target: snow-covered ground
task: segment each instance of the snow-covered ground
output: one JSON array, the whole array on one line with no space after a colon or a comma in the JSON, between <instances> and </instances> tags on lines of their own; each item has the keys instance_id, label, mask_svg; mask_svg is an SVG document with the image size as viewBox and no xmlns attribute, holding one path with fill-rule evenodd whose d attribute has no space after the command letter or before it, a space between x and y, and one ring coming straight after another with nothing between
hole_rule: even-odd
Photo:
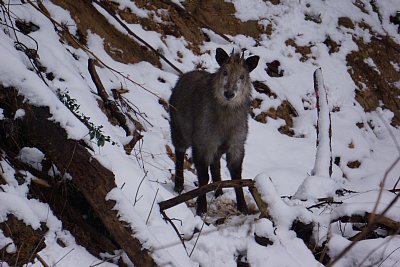
<instances>
[{"instance_id":1,"label":"snow-covered ground","mask_svg":"<svg viewBox=\"0 0 400 267\"><path fill-rule=\"evenodd\" d=\"M230 36L234 43L228 43L210 30L206 30L211 39L200 48L204 53L199 57L189 50L184 39L170 36L162 39L159 33L144 30L141 25L126 24L130 28L184 71L193 70L199 61L211 72L216 71L215 48L221 47L228 51L245 48L247 53L260 55L259 65L251 74L252 79L264 82L278 95L276 99L254 91L253 96L263 100L262 105L255 113L278 107L284 99L290 102L298 114L294 119L294 138L282 134L277 130L285 121L268 118L266 125L250 119L242 177L255 179L263 199L270 204L270 212L274 223L255 214L247 216L233 212L235 198L233 190L225 189L223 196L215 200L209 193L210 212L217 215L219 210L228 217L222 225L208 224L184 203L167 210L167 215L177 221L176 225L186 244L184 248L171 225L165 222L157 207L150 209L154 198L159 202L176 196L171 178L175 163L167 156L166 145L172 147L169 129L168 114L158 102L158 97L168 99L179 74L166 64L160 69L146 62L130 65L114 61L105 51L103 45L104 40L94 33L88 33L87 44L89 49L104 62L154 93L149 93L109 69L97 67L97 71L108 93L112 96L111 89L124 87L130 91L123 95L142 112L146 119L138 118L144 127L142 147L136 146L131 156L126 154L123 145L129 142L122 128L112 125L98 106L95 86L90 77L87 66L90 55L81 49L76 49L61 42L51 21L28 4L9 6L14 18L34 22L40 29L29 34L37 42L40 61L56 78L51 81L47 79L48 87L32 69L25 54L15 48L14 43L17 39L31 49L37 44L21 33L14 34L5 24L10 18L2 17L0 36L0 83L6 87L13 86L33 105L48 106L55 121L65 128L70 138L90 142L87 129L58 99L57 90L68 93L80 106L80 112L88 116L94 125L104 125L103 132L118 144L107 143L102 148L93 143L93 156L114 173L117 186L107 197L116 201L116 208L121 219L129 224L134 234L152 254L159 266L236 266L238 257L244 256L251 266L321 266L312 253L290 228L293 220L298 218L305 222L315 222L314 235L319 246L329 237L329 257L335 257L350 241L346 238L358 233L351 229L341 230L339 223L329 223L340 216L372 212L379 193L379 186L389 167L400 154L396 140L400 143L400 130L389 125L394 113L381 108L367 114L355 100L355 84L348 72L345 55L358 48L353 39L358 36L368 42L372 33L356 25L354 29L337 26L338 17L349 17L355 22L365 21L375 33L390 35L399 44L400 38L396 26L389 22L389 16L400 9L400 0L375 1L382 16L382 24L368 1L362 1L369 14L363 12L349 0L305 1L284 1L276 7L267 1L231 0L237 11L236 16L244 21L252 19L265 26L271 23L274 29L271 35L262 35L258 41L246 36ZM17 184L14 171L3 159L0 164L7 185L0 185L0 222L6 221L8 214L12 214L36 230L43 221L49 229L45 239L45 248L37 253L51 266L90 266L101 261L75 242L74 237L62 227L61 221L55 217L47 204L27 197L29 186L34 176L28 173L24 184ZM321 66L330 109L332 113L332 158L340 157L340 166L334 165L332 178L310 176L315 164L317 115L314 98L313 72ZM336 266L391 266L400 264L400 238L396 236L360 241ZM56 21L65 22L72 34L76 32L76 25L69 13L49 1L42 1ZM33 148L23 148L20 153L21 160L39 169L44 154ZM300 46L312 45L310 58L303 63L293 46L286 46L285 41L291 38ZM271 78L265 72L266 63L278 59L284 72L283 77ZM399 177L400 163L387 174L383 187L391 190ZM381 212L396 195L384 190L376 212ZM0 249L7 245L6 252L17 252L15 245L0 230ZM322 208L306 209L325 197L333 197L334 201L344 203L327 205ZM115 0L123 7L127 6L140 16L146 16L146 11L135 6L133 1ZM185 192L195 188L196 176L191 172L185 171ZM328 48L323 42L327 36L341 45L338 52L329 54ZM255 242L254 233L268 237L274 244L264 247ZM400 202L385 215L393 220L400 221ZM246 199L252 209L257 209L250 193L245 190ZM305 14L319 17L323 22L317 23L304 19ZM109 21L124 32L111 17L95 6ZM340 196L335 194L336 189L356 191ZM361 162L359 168L348 168L347 162ZM223 167L222 179L229 179L229 172ZM311 101L311 108L305 109L303 99ZM29 266L43 266L36 259ZM60 238L67 246L62 248L57 242ZM183 57L178 61L175 56L179 50ZM99 266L117 266L110 262ZM23 110L16 119L23 119ZM394 64L400 64L399 59L393 59ZM294 196L291 200L280 196ZM363 128L358 128L357 123L363 123ZM200 238L195 228L201 230ZM0 108L0 120L4 117ZM21 1L9 1L16 4Z\"/></svg>"}]
</instances>

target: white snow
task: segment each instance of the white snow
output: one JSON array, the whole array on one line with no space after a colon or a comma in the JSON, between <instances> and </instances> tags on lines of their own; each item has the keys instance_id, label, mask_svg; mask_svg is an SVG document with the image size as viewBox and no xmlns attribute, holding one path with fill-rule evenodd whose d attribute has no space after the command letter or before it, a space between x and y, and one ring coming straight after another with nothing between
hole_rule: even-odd
<instances>
[{"instance_id":1,"label":"white snow","mask_svg":"<svg viewBox=\"0 0 400 267\"><path fill-rule=\"evenodd\" d=\"M279 133L278 128L284 124L284 120L268 118L266 125L249 118L249 131L243 168L243 177L254 179L263 200L268 203L271 219L258 219L258 214L245 216L231 211L235 209L235 195L233 189L224 189L224 196L214 199L208 194L209 205L212 212L225 212L223 225L203 224L203 218L194 215L194 209L183 203L165 211L184 238L185 249L171 225L162 219L157 203L176 196L170 174L174 172L174 162L167 156L166 145L172 147L169 130L168 114L158 102L158 96L167 100L178 77L177 73L163 61L160 69L146 62L124 64L114 61L104 50L104 40L90 31L87 36L87 46L107 65L119 71L137 83L133 83L106 68L96 67L97 71L108 93L113 89L122 87L128 90L124 97L135 105L141 116L130 113L144 125L143 138L128 156L122 147L130 140L121 127L113 126L98 106L95 88L87 69L88 53L61 42L50 21L27 4L20 5L20 1L10 1L10 8L16 17L35 23L41 29L29 35L37 41L40 61L56 78L51 81L46 79L47 85L32 69L31 63L23 52L14 48L16 38L5 25L0 25L0 54L5 64L0 64L0 83L5 87L13 87L33 105L49 107L53 120L61 125L72 139L89 141L88 130L59 100L56 94L58 89L69 94L80 106L79 110L95 125L103 125L103 130L117 145L106 144L100 148L93 142L93 157L114 173L117 186L106 197L116 202L115 208L120 219L132 229L132 234L149 250L157 263L164 266L236 266L236 260L242 256L253 266L321 266L301 239L290 229L293 220L318 223L313 232L320 246L329 233L329 257L337 255L350 242L343 236L357 234L356 230L339 231L339 224L330 222L342 216L372 212L379 193L379 186L388 168L400 154L393 139L400 143L400 130L389 125L394 113L382 108L367 114L355 100L356 87L348 72L346 55L357 48L353 38L371 39L372 33L359 27L360 22L368 23L374 32L388 34L399 44L400 40L397 28L388 20L395 10L400 10L400 0L375 1L383 18L382 24L368 1L362 1L368 13L364 13L349 0L297 1L281 0L282 4L274 6L269 1L253 0L230 0L236 8L235 16L243 21L257 20L260 25L272 24L274 30L271 36L263 34L258 41L244 35L230 36L234 43L230 44L208 29L202 29L211 39L199 48L204 52L200 57L189 50L186 39L172 36L161 37L159 33L147 31L140 25L125 24L149 43L183 71L193 70L200 63L209 71L214 71L218 66L214 58L216 47L222 47L226 50L246 48L246 55L255 54L261 56L259 66L251 74L252 79L265 83L279 96L275 99L253 91L253 96L264 100L256 114L278 106L287 99L299 114L294 120L295 138ZM31 180L37 178L28 172L24 172L24 181L17 181L15 172L10 164L0 156L1 176L7 184L0 185L0 223L6 221L9 214L13 215L36 230L44 223L49 229L45 237L45 248L38 252L50 266L89 266L102 261L76 243L71 233L63 229L61 221L55 217L48 205L28 196ZM400 259L399 254L393 251L400 246L399 236L360 241L336 266L356 266L365 258L364 265L385 260L381 266L394 266ZM317 114L313 84L313 72L321 66L328 105L321 105L324 113L339 108L331 113L332 127L332 158L340 159L340 163L334 165L332 177L327 176L327 164L315 162L326 158L328 151L326 147L316 150L316 137ZM45 156L38 148L22 147L18 156L21 161L40 171ZM392 189L399 176L400 168L398 163L387 175L383 193L377 211L381 212L395 195L386 189ZM46 0L44 4L54 19L67 24L72 34L76 33L76 23L68 12ZM128 0L116 0L120 9L128 8L139 17L147 18L155 15ZM284 45L287 39L293 39L299 46L311 46L311 56L304 62L300 62L301 55L295 52L294 47ZM270 78L265 71L266 63L278 59L284 72L284 77ZM196 176L190 171L185 171L185 192L195 188ZM323 41L328 36L340 45L339 51L330 55ZM18 248L0 231L0 249L8 244L7 252L16 252ZM338 17L349 17L356 26L352 29L337 26ZM274 244L265 247L255 243L254 233L269 238ZM398 202L385 216L400 221L400 204ZM24 119L25 110L18 110L13 118L7 118L2 106L0 110L0 119ZM101 7L95 6L119 31L128 34ZM336 202L319 208L311 208L322 198L332 198ZM30 48L36 48L36 43L17 32L18 39ZM305 13L320 16L321 24L305 20ZM257 209L249 192L245 189L245 196L250 208ZM229 180L229 174L222 159L222 177ZM345 189L357 192L337 195L335 191ZM347 163L356 161L362 164L357 168L350 168ZM377 67L372 59L366 58L365 63ZM67 246L62 248L57 242L60 238ZM398 72L398 62L392 61L392 65ZM36 260L30 266L40 267L40 263ZM184 1L174 0L176 4L183 6ZM117 266L112 263L105 263L100 266ZM154 93L145 92L138 84ZM326 125L321 125L321 131L326 131ZM154 198L156 204L150 209ZM323 80L319 71L318 80Z\"/></svg>"}]
</instances>

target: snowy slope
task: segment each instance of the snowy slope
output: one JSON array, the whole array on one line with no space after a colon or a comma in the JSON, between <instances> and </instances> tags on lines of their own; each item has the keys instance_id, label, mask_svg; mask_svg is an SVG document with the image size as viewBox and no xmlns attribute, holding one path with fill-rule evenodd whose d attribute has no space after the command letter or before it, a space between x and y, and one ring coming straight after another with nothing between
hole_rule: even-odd
<instances>
[{"instance_id":1,"label":"snowy slope","mask_svg":"<svg viewBox=\"0 0 400 267\"><path fill-rule=\"evenodd\" d=\"M198 56L187 48L187 40L170 36L162 38L158 32L146 31L140 24L125 24L185 72L194 69L200 61L208 71L216 71L215 48L221 47L228 51L232 49L246 49L246 55L255 54L261 56L258 68L251 73L252 79L265 83L276 93L277 99L254 91L253 96L263 101L261 107L252 111L257 114L279 106L285 100L289 101L299 115L294 118L294 137L279 133L278 128L285 123L282 119L269 119L265 125L250 118L243 177L255 179L263 200L270 204L270 211L274 224L270 220L258 218L257 208L249 192L245 192L247 202L255 214L245 216L234 211L235 201L233 190L225 189L224 195L217 199L208 196L211 212L205 219L196 216L193 208L184 203L165 211L169 217L176 219L175 224L185 241L184 247L173 228L163 218L156 206L151 209L154 198L156 203L174 197L172 176L174 163L167 155L166 145L172 147L169 130L168 114L158 102L159 98L168 99L179 74L163 62L161 69L149 63L125 64L115 61L104 49L104 40L95 33L88 33L87 47L103 62L136 82L136 85L106 67L97 67L97 71L109 95L112 89L123 88L130 90L123 96L135 105L142 115L137 117L144 127L142 142L137 144L131 155L127 155L123 146L130 141L121 127L112 125L98 105L95 86L88 71L87 61L91 56L81 48L75 48L61 41L51 21L28 4L19 5L20 1L11 1L12 21L16 18L33 22L40 29L29 34L36 41L41 64L54 74L55 80L46 79L47 86L32 69L30 62L22 51L17 50L13 44L17 40L30 48L36 48L36 43L21 33L14 34L3 24L10 23L9 18L2 19L0 35L0 52L2 64L0 64L0 83L6 87L14 87L33 105L50 107L53 119L66 129L70 139L83 139L94 148L93 156L114 173L117 187L109 193L108 198L116 201L116 206L120 219L128 223L133 233L151 253L159 266L236 266L238 259L248 262L251 266L322 266L315 258L311 251L290 227L294 219L318 223L313 230L320 247L328 236L329 256L333 258L351 241L345 238L358 233L351 229L342 230L339 223L329 223L340 216L373 212L379 192L379 186L386 172L399 155L400 131L389 124L393 114L390 110L379 108L367 114L355 99L356 86L348 71L346 56L358 47L353 38L362 38L367 43L373 34L388 34L400 45L400 37L395 26L388 21L394 10L400 10L400 2L395 0L377 1L382 19L382 23L368 1L361 1L369 13L364 13L350 1L283 1L279 6L263 1L231 0L237 10L235 16L243 21L251 19L266 27L272 23L273 34L263 34L258 41L244 35L230 36L234 43L229 43L210 30L204 29L211 38L200 47L202 54ZM28 197L29 186L34 176L28 173L24 184L18 184L12 169L4 159L0 163L6 185L0 185L0 222L6 221L8 214L12 214L34 229L39 229L42 221L49 229L45 239L45 248L37 253L51 266L90 266L101 261L75 242L74 237L62 227L62 223L52 212L47 204ZM318 67L322 69L332 120L332 158L340 158L339 166L335 164L332 177L309 177L315 164L317 115L314 101L313 74ZM394 250L400 246L399 235L361 241L335 266L357 266L366 258L362 266L378 265L384 258L383 266L395 266L400 259L400 253ZM117 144L106 143L102 148L90 140L87 129L57 97L57 89L66 92L80 104L80 110L95 125L103 125L103 131ZM69 12L46 0L42 2L55 20L66 23L71 33L76 33L76 25ZM43 157L38 149L25 149L20 154L28 164L40 166ZM354 23L363 21L371 25L371 32L356 25L354 29L338 27L338 17L350 17ZM265 64L278 59L284 72L282 77L268 77ZM400 163L387 173L383 187L391 190L399 177ZM284 43L293 38L298 46L311 46L311 54L305 62L293 47ZM148 16L147 11L136 6L133 1L115 0L121 9L128 7L139 16ZM385 190L376 211L380 213L396 195ZM185 171L185 192L195 188L196 177L191 171ZM337 53L329 53L329 48L323 43L327 36L341 45ZM259 245L254 238L254 233L268 237L274 243L267 247ZM400 202L385 215L391 219L400 222ZM307 209L326 197L333 197L336 204ZM127 33L100 6L94 5L120 32ZM12 241L0 231L0 249ZM203 224L204 220L212 221L220 217L226 217L224 224ZM305 19L305 14L320 18L321 24ZM348 162L360 161L359 168L348 168ZM350 190L358 193L334 194L338 189ZM223 167L222 179L229 179L229 172ZM43 266L36 258L29 266ZM12 244L7 247L7 252L18 251ZM62 239L67 247L59 246L56 239ZM117 266L110 262L99 266ZM400 59L393 59L394 64L400 65ZM356 123L362 123L365 127L359 128ZM183 57L176 58L178 50ZM280 198L296 195L294 198Z\"/></svg>"}]
</instances>

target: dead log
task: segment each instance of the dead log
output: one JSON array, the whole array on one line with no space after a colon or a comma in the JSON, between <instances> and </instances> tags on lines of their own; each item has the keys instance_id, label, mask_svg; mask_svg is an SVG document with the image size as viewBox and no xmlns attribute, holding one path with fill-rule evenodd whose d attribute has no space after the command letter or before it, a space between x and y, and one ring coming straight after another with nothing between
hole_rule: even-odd
<instances>
[{"instance_id":1,"label":"dead log","mask_svg":"<svg viewBox=\"0 0 400 267\"><path fill-rule=\"evenodd\" d=\"M118 215L114 209L115 202L105 200L106 196L112 189L116 187L114 174L93 158L86 148L77 141L68 139L66 131L57 123L51 120L52 116L47 107L36 107L21 101L6 101L17 97L17 90L10 88L5 88L0 85L0 107L5 108L5 114L10 110L16 110L22 107L25 111L25 116L16 123L18 127L16 133L24 145L36 147L42 151L57 167L62 172L68 172L73 178L74 183L78 186L80 191L85 198L96 213L113 238L118 244L127 254L131 261L137 266L157 266L151 256L149 251L143 248L139 240L134 237L129 227L118 219ZM5 130L8 128L3 126L5 119L0 122L0 129L2 138L11 135ZM13 136L13 141L18 139Z\"/></svg>"},{"instance_id":2,"label":"dead log","mask_svg":"<svg viewBox=\"0 0 400 267\"><path fill-rule=\"evenodd\" d=\"M314 73L313 77L314 79L314 87L316 98L316 105L318 118L317 123L317 152L314 167L312 171L312 175L316 175L326 177L331 177L332 173L332 145L331 147L332 139L331 116L328 103L328 99L327 92L325 87L321 68L318 68Z\"/></svg>"},{"instance_id":3,"label":"dead log","mask_svg":"<svg viewBox=\"0 0 400 267\"><path fill-rule=\"evenodd\" d=\"M249 190L253 197L260 212L260 218L266 218L271 219L271 216L269 215L268 208L268 204L263 201L260 194L256 188L255 186L249 186Z\"/></svg>"}]
</instances>

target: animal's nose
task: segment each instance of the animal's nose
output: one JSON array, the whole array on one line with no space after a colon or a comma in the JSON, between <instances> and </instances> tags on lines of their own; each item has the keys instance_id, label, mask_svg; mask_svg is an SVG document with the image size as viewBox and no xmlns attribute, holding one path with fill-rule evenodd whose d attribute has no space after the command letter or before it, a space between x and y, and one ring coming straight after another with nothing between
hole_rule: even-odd
<instances>
[{"instance_id":1,"label":"animal's nose","mask_svg":"<svg viewBox=\"0 0 400 267\"><path fill-rule=\"evenodd\" d=\"M228 90L229 91L225 91L224 94L225 98L228 100L232 99L235 95L236 94L232 91Z\"/></svg>"}]
</instances>

